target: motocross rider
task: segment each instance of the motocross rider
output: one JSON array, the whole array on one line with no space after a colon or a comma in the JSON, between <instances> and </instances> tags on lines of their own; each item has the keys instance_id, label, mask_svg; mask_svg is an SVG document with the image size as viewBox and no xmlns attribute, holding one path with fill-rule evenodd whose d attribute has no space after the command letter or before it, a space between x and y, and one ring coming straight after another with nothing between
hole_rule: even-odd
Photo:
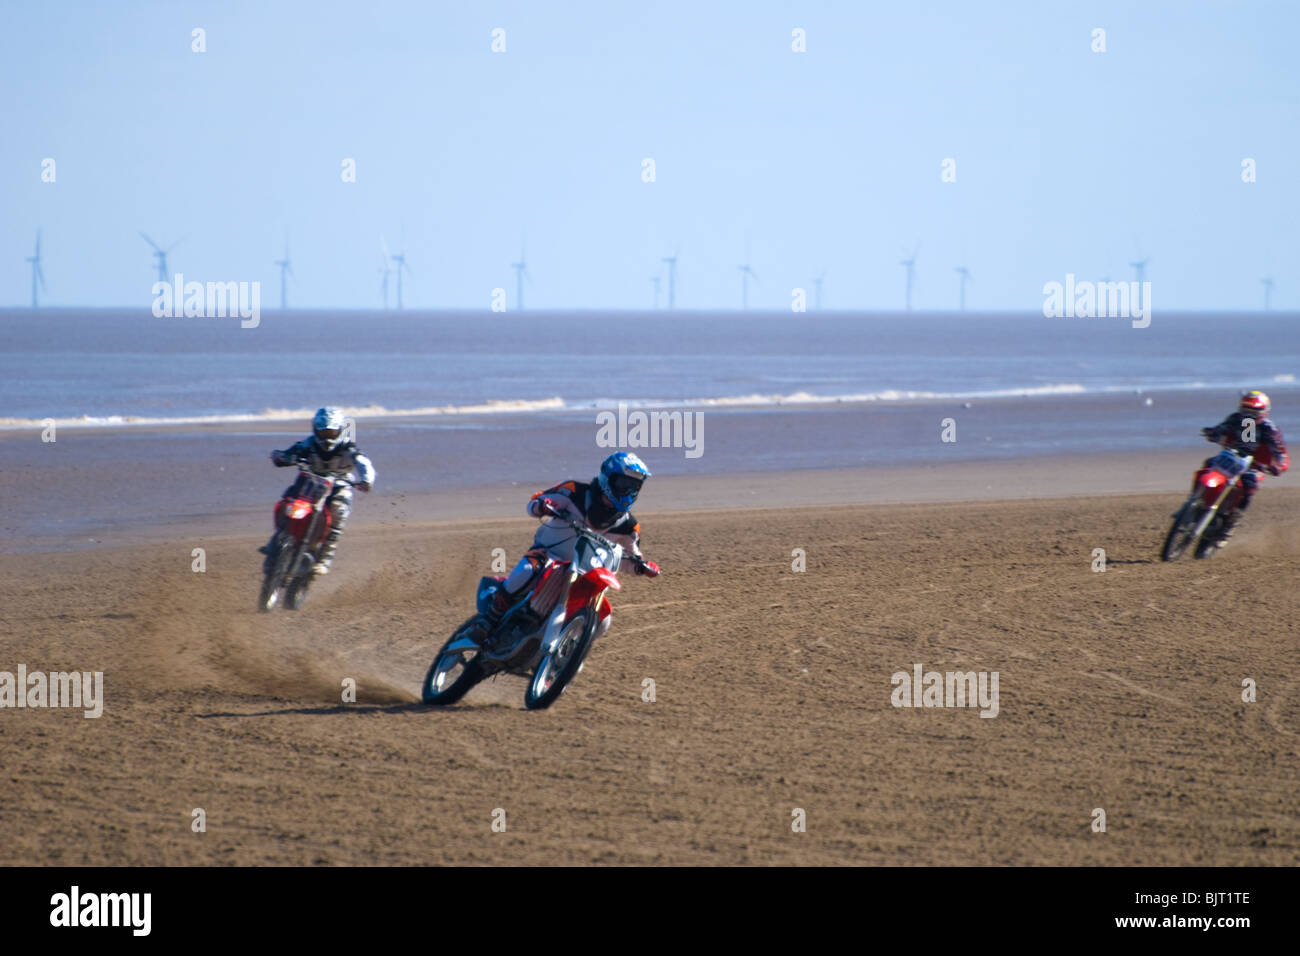
<instances>
[{"instance_id":1,"label":"motocross rider","mask_svg":"<svg viewBox=\"0 0 1300 956\"><path fill-rule=\"evenodd\" d=\"M1289 458L1281 432L1268 417L1271 406L1268 396L1260 390L1250 390L1241 395L1238 409L1217 425L1201 429L1202 433L1208 440L1224 444L1245 455L1253 454L1255 458L1251 468L1241 476L1242 495L1236 508L1223 516L1223 529L1218 543L1222 547L1249 505L1261 479L1258 468L1274 476L1282 474L1289 467ZM1207 468L1212 459L1206 459Z\"/></svg>"},{"instance_id":2,"label":"motocross rider","mask_svg":"<svg viewBox=\"0 0 1300 956\"><path fill-rule=\"evenodd\" d=\"M328 406L317 410L312 422L313 434L284 450L271 451L270 459L278 467L293 466L303 460L314 474L326 477L344 477L355 470L357 479L355 485L366 493L371 490L375 477L375 470L369 458L360 452L354 442L342 440L346 419L338 407ZM330 530L324 541L321 555L314 567L314 576L327 575L351 510L352 492L350 485L336 483L326 503L332 518ZM278 527L268 544L259 550L269 557ZM287 498L294 493L297 481L283 493Z\"/></svg>"},{"instance_id":3,"label":"motocross rider","mask_svg":"<svg viewBox=\"0 0 1300 956\"><path fill-rule=\"evenodd\" d=\"M644 481L652 474L637 455L619 451L604 460L598 475L589 482L566 481L533 495L525 509L530 516L544 519L535 536L532 548L526 552L495 593L494 602L486 614L479 615L476 622L480 642L490 634L505 613L526 590L550 561L572 561L576 536L562 521L578 521L622 547L634 560L637 574L657 577L661 571L658 565L645 559L639 549L639 523L628 510L636 499Z\"/></svg>"}]
</instances>

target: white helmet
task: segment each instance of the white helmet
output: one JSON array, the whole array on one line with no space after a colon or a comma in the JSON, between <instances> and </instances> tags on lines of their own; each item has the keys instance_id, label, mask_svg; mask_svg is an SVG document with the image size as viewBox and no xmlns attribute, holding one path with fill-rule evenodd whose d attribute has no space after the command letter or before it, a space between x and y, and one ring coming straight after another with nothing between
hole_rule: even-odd
<instances>
[{"instance_id":1,"label":"white helmet","mask_svg":"<svg viewBox=\"0 0 1300 956\"><path fill-rule=\"evenodd\" d=\"M342 411L336 407L328 406L319 409L313 419L313 430L317 444L327 453L332 453L342 441L342 436L346 421Z\"/></svg>"}]
</instances>

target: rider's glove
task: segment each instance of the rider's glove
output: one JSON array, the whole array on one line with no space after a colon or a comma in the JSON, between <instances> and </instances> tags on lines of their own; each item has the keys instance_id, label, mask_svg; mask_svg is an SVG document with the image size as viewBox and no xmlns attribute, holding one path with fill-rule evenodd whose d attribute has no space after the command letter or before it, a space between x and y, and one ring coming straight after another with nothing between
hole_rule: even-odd
<instances>
[{"instance_id":1,"label":"rider's glove","mask_svg":"<svg viewBox=\"0 0 1300 956\"><path fill-rule=\"evenodd\" d=\"M1215 437L1215 429L1212 427L1205 427L1201 429L1201 433L1205 438L1213 440Z\"/></svg>"},{"instance_id":2,"label":"rider's glove","mask_svg":"<svg viewBox=\"0 0 1300 956\"><path fill-rule=\"evenodd\" d=\"M281 467L291 463L280 450L276 450L271 452L270 458L277 467Z\"/></svg>"},{"instance_id":3,"label":"rider's glove","mask_svg":"<svg viewBox=\"0 0 1300 956\"><path fill-rule=\"evenodd\" d=\"M371 492L372 486L370 482L363 481L355 483L357 487L364 492Z\"/></svg>"},{"instance_id":4,"label":"rider's glove","mask_svg":"<svg viewBox=\"0 0 1300 956\"><path fill-rule=\"evenodd\" d=\"M654 562L647 560L641 560L635 566L635 573L639 575L645 575L653 578L659 576L661 571L658 565Z\"/></svg>"},{"instance_id":5,"label":"rider's glove","mask_svg":"<svg viewBox=\"0 0 1300 956\"><path fill-rule=\"evenodd\" d=\"M560 516L560 512L556 507L551 498L542 498L539 503L538 509L542 516Z\"/></svg>"}]
</instances>

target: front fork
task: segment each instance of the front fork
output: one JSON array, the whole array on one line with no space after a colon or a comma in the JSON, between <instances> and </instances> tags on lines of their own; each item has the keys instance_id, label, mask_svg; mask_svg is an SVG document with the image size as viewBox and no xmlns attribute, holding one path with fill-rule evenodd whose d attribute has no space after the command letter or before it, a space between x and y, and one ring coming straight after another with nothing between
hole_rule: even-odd
<instances>
[{"instance_id":1,"label":"front fork","mask_svg":"<svg viewBox=\"0 0 1300 956\"><path fill-rule=\"evenodd\" d=\"M289 523L287 516L282 516L272 537L264 567L264 573L271 573L281 548L287 547L295 550L295 556L289 567L289 575L295 575L299 573L297 565L301 563L303 546L314 538L317 527L322 518L324 507L316 510L301 540L296 540L288 529ZM283 536L286 540L278 549L274 544Z\"/></svg>"},{"instance_id":2,"label":"front fork","mask_svg":"<svg viewBox=\"0 0 1300 956\"><path fill-rule=\"evenodd\" d=\"M558 649L559 641L568 620L567 609L568 588L559 601L556 609L548 623L541 642L541 649L544 654L552 654ZM602 588L585 606L593 609L597 616L597 626L593 641L603 635L609 629L611 614L600 617L599 611L605 599L605 594L608 588ZM576 575L574 581L570 581L570 589L576 580Z\"/></svg>"},{"instance_id":3,"label":"front fork","mask_svg":"<svg viewBox=\"0 0 1300 956\"><path fill-rule=\"evenodd\" d=\"M1227 484L1204 514L1194 530L1195 536L1200 537L1218 512L1221 505L1233 489L1235 489L1240 481L1240 476L1232 482Z\"/></svg>"},{"instance_id":4,"label":"front fork","mask_svg":"<svg viewBox=\"0 0 1300 956\"><path fill-rule=\"evenodd\" d=\"M294 557L289 567L289 576L295 576L301 573L306 569L300 567L308 551L309 543L314 539L317 527L323 513L323 509L316 510L301 539L293 543L295 550Z\"/></svg>"}]
</instances>

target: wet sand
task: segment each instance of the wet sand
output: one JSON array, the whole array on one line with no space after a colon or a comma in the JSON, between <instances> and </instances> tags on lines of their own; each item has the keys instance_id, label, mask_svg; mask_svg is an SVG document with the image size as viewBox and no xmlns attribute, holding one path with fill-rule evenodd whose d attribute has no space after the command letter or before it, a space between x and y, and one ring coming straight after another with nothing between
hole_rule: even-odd
<instances>
[{"instance_id":1,"label":"wet sand","mask_svg":"<svg viewBox=\"0 0 1300 956\"><path fill-rule=\"evenodd\" d=\"M1197 433L1222 411L1205 393L1173 393L1152 398L1129 394L984 401L971 404L918 402L703 411L702 454L688 458L685 448L637 448L657 476L646 506L708 508L949 500L1180 490L1196 464L1213 449ZM206 533L242 533L269 522L269 510L291 475L270 465L267 455L307 434L306 422L299 425L60 428L53 443L42 442L39 430L0 430L0 550L56 549L164 538L176 529L201 529ZM519 498L564 477L590 477L610 448L599 445L594 412L357 422L357 441L378 467L376 493L359 504L358 521L424 520L515 515ZM1278 421L1300 419L1300 410L1281 407L1296 396L1280 393ZM945 441L945 419L953 420L952 441Z\"/></svg>"}]
</instances>

